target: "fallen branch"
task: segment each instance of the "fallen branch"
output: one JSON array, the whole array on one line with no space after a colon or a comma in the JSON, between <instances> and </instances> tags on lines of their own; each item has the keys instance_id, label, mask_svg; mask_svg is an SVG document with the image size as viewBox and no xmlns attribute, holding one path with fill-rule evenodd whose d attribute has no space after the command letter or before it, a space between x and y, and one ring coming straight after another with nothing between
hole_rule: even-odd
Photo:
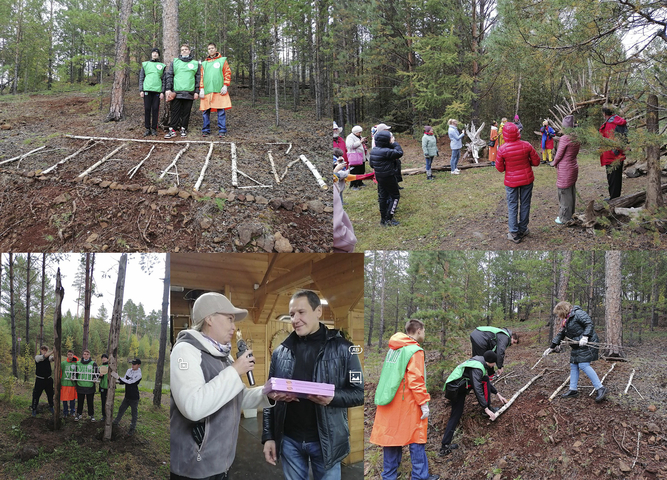
<instances>
[{"instance_id":1,"label":"fallen branch","mask_svg":"<svg viewBox=\"0 0 667 480\"><path fill-rule=\"evenodd\" d=\"M316 168L304 155L300 155L300 157L299 157L306 165L311 171L315 177L317 182L320 187L321 188L325 190L329 188L327 186L326 184Z\"/></svg>"},{"instance_id":2,"label":"fallen branch","mask_svg":"<svg viewBox=\"0 0 667 480\"><path fill-rule=\"evenodd\" d=\"M527 384L514 394L508 402L496 412L496 419L505 411L508 409L511 404L515 401L517 397L529 387L532 383L538 379L543 376L547 369L545 367L542 372L537 375L530 380Z\"/></svg>"},{"instance_id":3,"label":"fallen branch","mask_svg":"<svg viewBox=\"0 0 667 480\"><path fill-rule=\"evenodd\" d=\"M213 143L218 144L228 144L232 142L228 142L218 141L214 142L206 141L184 140L175 141L163 140L152 140L136 139L124 138L102 137L76 136L74 135L65 135L65 137L75 139L93 140L104 141L113 141L132 142L147 143L156 144L154 143L175 144L188 144L192 143L205 144Z\"/></svg>"},{"instance_id":4,"label":"fallen branch","mask_svg":"<svg viewBox=\"0 0 667 480\"><path fill-rule=\"evenodd\" d=\"M301 159L297 159L289 163L285 169L285 170L281 177L281 179L282 181L288 172L289 168L291 168L294 164L299 162L300 160Z\"/></svg>"},{"instance_id":5,"label":"fallen branch","mask_svg":"<svg viewBox=\"0 0 667 480\"><path fill-rule=\"evenodd\" d=\"M613 370L616 364L617 363L613 363L611 367L605 374L602 378L600 382L602 384L606 378L609 373ZM593 396L592 395L595 391L596 390L592 390L589 396Z\"/></svg>"},{"instance_id":6,"label":"fallen branch","mask_svg":"<svg viewBox=\"0 0 667 480\"><path fill-rule=\"evenodd\" d=\"M638 390L634 384L632 386L642 399L642 400L646 400L644 398Z\"/></svg>"},{"instance_id":7,"label":"fallen branch","mask_svg":"<svg viewBox=\"0 0 667 480\"><path fill-rule=\"evenodd\" d=\"M237 163L236 152L236 147L235 143L231 143L231 156L232 178L232 184L234 187L238 187Z\"/></svg>"},{"instance_id":8,"label":"fallen branch","mask_svg":"<svg viewBox=\"0 0 667 480\"><path fill-rule=\"evenodd\" d=\"M139 164L132 168L128 171L129 176L130 180L136 174L138 170L143 164L150 156L155 147L155 145L153 145L148 154Z\"/></svg>"},{"instance_id":9,"label":"fallen branch","mask_svg":"<svg viewBox=\"0 0 667 480\"><path fill-rule=\"evenodd\" d=\"M631 468L634 468L638 458L640 442L641 431L638 431L637 448L637 452Z\"/></svg>"},{"instance_id":10,"label":"fallen branch","mask_svg":"<svg viewBox=\"0 0 667 480\"><path fill-rule=\"evenodd\" d=\"M571 375L569 375L565 381L555 390L549 398L549 399L547 400L552 401L561 389L569 382Z\"/></svg>"},{"instance_id":11,"label":"fallen branch","mask_svg":"<svg viewBox=\"0 0 667 480\"><path fill-rule=\"evenodd\" d=\"M0 166L1 165L15 161L19 159L19 164L22 159L32 154L45 148L47 146L43 146L38 148L21 155L0 162Z\"/></svg>"},{"instance_id":12,"label":"fallen branch","mask_svg":"<svg viewBox=\"0 0 667 480\"><path fill-rule=\"evenodd\" d=\"M532 370L546 357L542 356L541 356L539 360L535 363L531 369Z\"/></svg>"},{"instance_id":13,"label":"fallen branch","mask_svg":"<svg viewBox=\"0 0 667 480\"><path fill-rule=\"evenodd\" d=\"M618 441L615 436L615 429L613 429L612 432L612 437L615 441L621 450L628 454L630 454L630 452L620 443Z\"/></svg>"},{"instance_id":14,"label":"fallen branch","mask_svg":"<svg viewBox=\"0 0 667 480\"><path fill-rule=\"evenodd\" d=\"M270 149L268 152L268 155L271 166L272 171L278 184L280 183L280 179L277 173L274 161L271 153L272 153Z\"/></svg>"},{"instance_id":15,"label":"fallen branch","mask_svg":"<svg viewBox=\"0 0 667 480\"><path fill-rule=\"evenodd\" d=\"M100 142L90 143L94 140L88 140L82 147L73 154L65 158L54 165L41 172L42 175L47 174L58 167L59 165L63 164L76 156L80 153L88 149L93 147Z\"/></svg>"},{"instance_id":16,"label":"fallen branch","mask_svg":"<svg viewBox=\"0 0 667 480\"><path fill-rule=\"evenodd\" d=\"M214 144L212 143L211 142L210 147L206 159L199 177L194 187L194 191L198 191L200 186L202 182L210 160L212 153Z\"/></svg>"},{"instance_id":17,"label":"fallen branch","mask_svg":"<svg viewBox=\"0 0 667 480\"><path fill-rule=\"evenodd\" d=\"M90 167L85 171L79 175L78 174L78 178L81 178L86 176L87 175L99 166L105 162L120 150L126 146L127 146L127 143L124 143L99 161Z\"/></svg>"},{"instance_id":18,"label":"fallen branch","mask_svg":"<svg viewBox=\"0 0 667 480\"><path fill-rule=\"evenodd\" d=\"M158 179L162 179L171 168L175 166L180 157L189 149L191 143L187 143L185 147L179 152L173 161L162 173Z\"/></svg>"},{"instance_id":19,"label":"fallen branch","mask_svg":"<svg viewBox=\"0 0 667 480\"><path fill-rule=\"evenodd\" d=\"M286 152L285 151L285 155L288 155L291 150L292 146L292 144L290 143L288 148Z\"/></svg>"},{"instance_id":20,"label":"fallen branch","mask_svg":"<svg viewBox=\"0 0 667 480\"><path fill-rule=\"evenodd\" d=\"M624 394L627 394L633 379L635 373L635 369L633 369L629 378L629 379L628 383L624 392Z\"/></svg>"},{"instance_id":21,"label":"fallen branch","mask_svg":"<svg viewBox=\"0 0 667 480\"><path fill-rule=\"evenodd\" d=\"M457 169L463 170L472 168L491 167L495 168L487 160L487 162L472 164L457 165ZM413 168L402 170L401 173L403 175L412 175L425 173L425 169L423 166L419 168ZM443 166L432 166L432 171L451 171L450 165L445 165Z\"/></svg>"},{"instance_id":22,"label":"fallen branch","mask_svg":"<svg viewBox=\"0 0 667 480\"><path fill-rule=\"evenodd\" d=\"M240 174L252 181L256 183L258 186L263 187L267 187L271 188L273 186L269 185L266 185L256 180L243 172L239 170L237 170L239 174ZM250 186L252 187L237 187L240 188L254 188L254 186Z\"/></svg>"}]
</instances>

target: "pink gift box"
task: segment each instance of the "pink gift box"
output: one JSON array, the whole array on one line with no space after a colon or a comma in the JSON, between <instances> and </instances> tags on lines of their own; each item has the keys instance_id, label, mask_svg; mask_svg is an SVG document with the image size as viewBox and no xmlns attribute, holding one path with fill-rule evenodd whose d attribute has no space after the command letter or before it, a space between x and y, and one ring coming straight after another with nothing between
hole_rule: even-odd
<instances>
[{"instance_id":1,"label":"pink gift box","mask_svg":"<svg viewBox=\"0 0 667 480\"><path fill-rule=\"evenodd\" d=\"M314 395L318 395L330 397L334 397L335 385L331 384L279 378L270 378L263 387L263 393L267 394L274 391L289 393L295 393L299 396Z\"/></svg>"}]
</instances>

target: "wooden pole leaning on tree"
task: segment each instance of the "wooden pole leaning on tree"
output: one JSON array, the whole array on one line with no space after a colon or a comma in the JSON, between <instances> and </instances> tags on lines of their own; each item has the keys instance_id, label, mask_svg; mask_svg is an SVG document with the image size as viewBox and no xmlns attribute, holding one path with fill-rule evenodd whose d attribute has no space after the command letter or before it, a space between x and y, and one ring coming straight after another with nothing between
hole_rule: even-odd
<instances>
[{"instance_id":1,"label":"wooden pole leaning on tree","mask_svg":"<svg viewBox=\"0 0 667 480\"><path fill-rule=\"evenodd\" d=\"M539 374L534 377L525 385L512 396L511 399L496 412L496 419L505 411L510 407L510 406L516 399L522 393L535 381L543 376L547 369L545 367Z\"/></svg>"},{"instance_id":2,"label":"wooden pole leaning on tree","mask_svg":"<svg viewBox=\"0 0 667 480\"><path fill-rule=\"evenodd\" d=\"M109 358L108 381L108 388L107 401L105 407L105 415L106 419L105 423L103 440L110 440L112 432L113 409L116 384L116 379L109 374L118 371L118 349L123 303L123 297L127 259L127 254L124 254L120 257L117 283L115 293L115 297L111 320L108 345Z\"/></svg>"},{"instance_id":3,"label":"wooden pole leaning on tree","mask_svg":"<svg viewBox=\"0 0 667 480\"><path fill-rule=\"evenodd\" d=\"M54 316L54 430L60 429L62 421L60 417L60 390L61 382L60 378L61 372L61 339L62 333L61 322L62 318L61 313L61 308L64 295L64 290L61 283L60 269L58 267L56 278L55 294L56 296Z\"/></svg>"},{"instance_id":4,"label":"wooden pole leaning on tree","mask_svg":"<svg viewBox=\"0 0 667 480\"><path fill-rule=\"evenodd\" d=\"M569 381L571 376L570 374L565 381L555 390L549 398L549 401L552 401L555 397Z\"/></svg>"}]
</instances>

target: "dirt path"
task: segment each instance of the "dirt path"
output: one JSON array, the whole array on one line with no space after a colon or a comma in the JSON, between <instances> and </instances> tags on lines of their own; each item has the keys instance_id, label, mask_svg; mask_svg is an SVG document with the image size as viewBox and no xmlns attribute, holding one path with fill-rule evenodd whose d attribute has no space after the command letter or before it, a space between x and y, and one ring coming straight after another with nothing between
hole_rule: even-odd
<instances>
[{"instance_id":1,"label":"dirt path","mask_svg":"<svg viewBox=\"0 0 667 480\"><path fill-rule=\"evenodd\" d=\"M328 183L330 149L326 143L325 122L317 122L311 105L305 105L299 113L281 109L281 126L276 128L272 102L266 99L252 109L246 89L231 90L234 107L228 114L228 135L224 138L201 136L202 115L193 107L188 137L165 141L160 134L154 143L107 141L91 142L85 150L47 174L40 173L88 144L86 140L67 138L64 134L144 140L143 105L138 95L126 99L126 120L116 123L102 123L109 99L99 110L99 96L80 94L38 95L0 98L0 123L11 125L11 130L0 130L0 162L45 145L44 149L19 161L0 165L0 249L32 251L124 251L329 251L332 241L332 211L331 190L321 190L310 170L299 159L302 154L313 163ZM198 193L193 190L211 145L206 140L214 142L211 160ZM77 176L125 143L122 148L83 179ZM163 175L184 146L183 140L196 141L181 156L176 166ZM270 150L279 177L295 159L281 183L277 183L268 158ZM232 186L232 152L235 146L238 174L238 187ZM145 159L144 163L131 178L129 171Z\"/></svg>"}]
</instances>

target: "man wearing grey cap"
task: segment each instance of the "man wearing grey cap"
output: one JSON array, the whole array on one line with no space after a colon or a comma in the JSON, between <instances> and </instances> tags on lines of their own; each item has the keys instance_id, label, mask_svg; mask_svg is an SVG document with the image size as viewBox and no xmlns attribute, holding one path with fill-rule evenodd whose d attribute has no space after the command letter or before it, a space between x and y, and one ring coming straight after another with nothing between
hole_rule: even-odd
<instances>
[{"instance_id":1,"label":"man wearing grey cap","mask_svg":"<svg viewBox=\"0 0 667 480\"><path fill-rule=\"evenodd\" d=\"M275 403L262 393L262 387L246 388L240 377L255 368L255 361L249 349L234 362L231 355L231 339L237 329L234 323L247 317L247 310L237 308L222 294L211 292L202 295L195 301L192 312L192 327L179 333L171 354L171 405L170 409L171 453L171 479L195 479L225 480L235 456L241 411L245 409L270 407ZM271 393L269 398L285 400L281 395Z\"/></svg>"}]
</instances>

